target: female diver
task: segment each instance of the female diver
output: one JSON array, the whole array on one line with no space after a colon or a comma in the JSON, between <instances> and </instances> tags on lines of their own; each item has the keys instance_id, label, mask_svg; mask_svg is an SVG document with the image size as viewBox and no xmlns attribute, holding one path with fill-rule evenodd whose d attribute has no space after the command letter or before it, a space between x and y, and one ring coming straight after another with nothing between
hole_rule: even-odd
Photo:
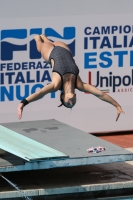
<instances>
[{"instance_id":1,"label":"female diver","mask_svg":"<svg viewBox=\"0 0 133 200\"><path fill-rule=\"evenodd\" d=\"M23 107L32 102L38 100L48 93L55 92L59 90L63 90L60 96L61 104L59 107L63 105L68 108L72 108L76 103L76 98L75 89L77 89L82 92L88 92L96 96L100 99L109 103L116 107L117 113L116 117L116 121L117 121L120 114L124 112L119 104L111 97L110 96L89 84L84 83L81 79L79 75L79 70L74 60L71 52L68 46L64 43L59 41L55 42L51 42L44 34L40 35L36 35L34 38L36 42L37 49L41 54L45 61L51 63L52 67L52 81L51 83L33 94L32 94L25 99L22 100L18 106L18 118L21 119L22 117Z\"/></svg>"}]
</instances>

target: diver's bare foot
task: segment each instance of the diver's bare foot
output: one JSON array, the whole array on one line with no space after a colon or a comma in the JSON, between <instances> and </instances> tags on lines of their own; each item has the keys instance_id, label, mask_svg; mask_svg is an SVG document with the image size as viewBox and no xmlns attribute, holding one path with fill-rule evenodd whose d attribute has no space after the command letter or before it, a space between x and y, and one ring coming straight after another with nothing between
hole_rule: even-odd
<instances>
[{"instance_id":1,"label":"diver's bare foot","mask_svg":"<svg viewBox=\"0 0 133 200\"><path fill-rule=\"evenodd\" d=\"M40 40L41 40L40 35L35 35L37 36L34 36L35 41Z\"/></svg>"},{"instance_id":2,"label":"diver's bare foot","mask_svg":"<svg viewBox=\"0 0 133 200\"><path fill-rule=\"evenodd\" d=\"M43 41L45 41L46 37L45 34L41 34L40 36Z\"/></svg>"}]
</instances>

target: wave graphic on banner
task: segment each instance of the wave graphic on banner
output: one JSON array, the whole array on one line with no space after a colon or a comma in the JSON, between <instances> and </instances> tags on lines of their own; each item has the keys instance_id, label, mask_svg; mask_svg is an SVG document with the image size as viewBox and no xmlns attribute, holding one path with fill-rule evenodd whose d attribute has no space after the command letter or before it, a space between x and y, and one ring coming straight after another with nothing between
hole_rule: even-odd
<instances>
[{"instance_id":1,"label":"wave graphic on banner","mask_svg":"<svg viewBox=\"0 0 133 200\"><path fill-rule=\"evenodd\" d=\"M51 28L46 28L45 30L45 34L49 39L53 41L57 41L57 38L61 41L66 43L71 50L74 57L75 55L75 35L76 31L75 27L65 27L63 31L63 36L61 35L53 29Z\"/></svg>"}]
</instances>

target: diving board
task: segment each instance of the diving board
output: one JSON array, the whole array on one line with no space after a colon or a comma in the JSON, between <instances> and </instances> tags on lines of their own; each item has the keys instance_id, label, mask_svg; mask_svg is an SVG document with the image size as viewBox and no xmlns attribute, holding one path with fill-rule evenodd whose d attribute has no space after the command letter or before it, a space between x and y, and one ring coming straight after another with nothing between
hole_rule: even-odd
<instances>
[{"instance_id":1,"label":"diving board","mask_svg":"<svg viewBox=\"0 0 133 200\"><path fill-rule=\"evenodd\" d=\"M25 138L22 145L18 140L13 139L8 141L8 143L13 142L12 144L15 148L16 143L18 145L17 149L18 153L11 151L11 148L7 151L11 153L6 153L0 157L0 172L22 171L29 170L37 170L53 168L66 167L79 166L100 164L129 161L133 159L133 153L118 146L97 137L88 133L53 119L48 120L30 121L23 122L5 123L1 124L3 128L0 130L8 130L10 134L10 140L14 133L21 138ZM102 146L106 148L106 150L100 153L88 153L87 149L91 147L95 147L98 146ZM30 146L28 151L28 146L26 142L31 140L38 145L39 142L39 147L45 147L39 150ZM21 159L19 149L19 148L25 149L24 156L25 161ZM40 156L41 159L39 159L39 156L35 154L35 152L42 153ZM30 148L32 148L32 152L29 152ZM32 156L26 156L31 153ZM1 137L0 139L0 146L1 144ZM1 150L4 145L0 147Z\"/></svg>"},{"instance_id":2,"label":"diving board","mask_svg":"<svg viewBox=\"0 0 133 200\"><path fill-rule=\"evenodd\" d=\"M38 142L14 131L3 126L0 126L0 149L11 153L15 155L28 161L39 160L48 158L67 157L65 154Z\"/></svg>"}]
</instances>

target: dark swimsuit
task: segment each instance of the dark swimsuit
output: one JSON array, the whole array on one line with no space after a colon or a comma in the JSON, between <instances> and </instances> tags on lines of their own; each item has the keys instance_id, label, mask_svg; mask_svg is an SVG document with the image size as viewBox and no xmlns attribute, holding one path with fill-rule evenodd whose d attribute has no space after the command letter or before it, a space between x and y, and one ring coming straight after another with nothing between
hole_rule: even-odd
<instances>
[{"instance_id":1,"label":"dark swimsuit","mask_svg":"<svg viewBox=\"0 0 133 200\"><path fill-rule=\"evenodd\" d=\"M77 77L75 77L75 84L76 82L78 73L79 75L79 70L75 62L75 60L74 60L71 52L65 48L58 46L54 46L53 51L52 49L51 53L49 57L49 60L50 62L52 58L54 61L54 65L53 72L54 72L58 73L61 77L62 83L62 85L61 90L63 87L63 75L67 74L68 73L73 74Z\"/></svg>"}]
</instances>

